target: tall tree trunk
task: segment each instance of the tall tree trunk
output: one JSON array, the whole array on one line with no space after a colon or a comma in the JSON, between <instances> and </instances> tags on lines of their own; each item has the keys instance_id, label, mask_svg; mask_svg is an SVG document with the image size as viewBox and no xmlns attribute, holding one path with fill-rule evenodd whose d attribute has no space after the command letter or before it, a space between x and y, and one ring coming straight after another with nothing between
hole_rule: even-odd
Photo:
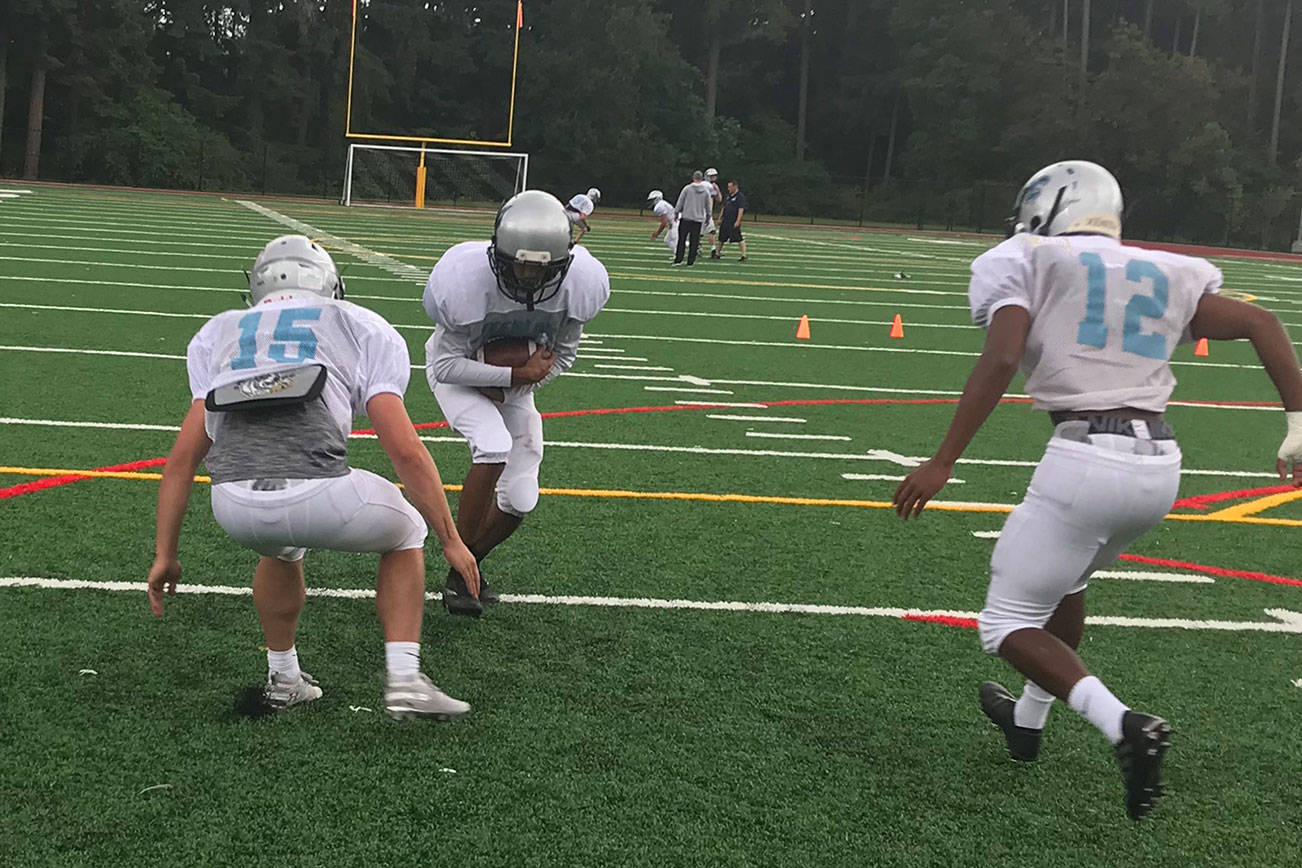
<instances>
[{"instance_id":1,"label":"tall tree trunk","mask_svg":"<svg viewBox=\"0 0 1302 868\"><path fill-rule=\"evenodd\" d=\"M1247 107L1247 127L1250 134L1254 132L1256 128L1258 93L1258 82L1260 74L1260 61L1263 26L1263 0L1255 0L1254 5L1255 22Z\"/></svg>"},{"instance_id":2,"label":"tall tree trunk","mask_svg":"<svg viewBox=\"0 0 1302 868\"><path fill-rule=\"evenodd\" d=\"M1273 117L1268 152L1269 165L1273 166L1277 164L1280 118L1281 112L1287 53L1291 24L1293 0L1285 0L1285 13L1281 36L1281 43L1278 66Z\"/></svg>"},{"instance_id":3,"label":"tall tree trunk","mask_svg":"<svg viewBox=\"0 0 1302 868\"><path fill-rule=\"evenodd\" d=\"M1202 9L1198 7L1195 11L1194 27L1189 50L1189 56L1192 57L1196 56Z\"/></svg>"},{"instance_id":4,"label":"tall tree trunk","mask_svg":"<svg viewBox=\"0 0 1302 868\"><path fill-rule=\"evenodd\" d=\"M883 181L890 179L897 135L899 108L900 110L900 93L896 92L891 119L883 176Z\"/></svg>"},{"instance_id":5,"label":"tall tree trunk","mask_svg":"<svg viewBox=\"0 0 1302 868\"><path fill-rule=\"evenodd\" d=\"M1058 9L1057 4L1051 2L1049 5L1049 16L1048 33L1051 38L1057 31Z\"/></svg>"},{"instance_id":6,"label":"tall tree trunk","mask_svg":"<svg viewBox=\"0 0 1302 868\"><path fill-rule=\"evenodd\" d=\"M868 136L868 140L869 144L865 169L864 180L864 188L866 193L871 183L871 178L875 155L876 143L876 138L875 131L870 129Z\"/></svg>"},{"instance_id":7,"label":"tall tree trunk","mask_svg":"<svg viewBox=\"0 0 1302 868\"><path fill-rule=\"evenodd\" d=\"M1149 39L1151 32L1153 16L1153 8L1154 4L1153 0L1147 0L1145 8L1145 13L1143 29L1143 33L1145 40Z\"/></svg>"},{"instance_id":8,"label":"tall tree trunk","mask_svg":"<svg viewBox=\"0 0 1302 868\"><path fill-rule=\"evenodd\" d=\"M711 37L708 53L706 83L706 119L712 122L715 117L718 73L718 69L722 44L722 35L716 32Z\"/></svg>"},{"instance_id":9,"label":"tall tree trunk","mask_svg":"<svg viewBox=\"0 0 1302 868\"><path fill-rule=\"evenodd\" d=\"M1175 24L1174 32L1171 50L1172 54L1179 54L1179 47L1181 31L1182 18L1177 16Z\"/></svg>"},{"instance_id":10,"label":"tall tree trunk","mask_svg":"<svg viewBox=\"0 0 1302 868\"><path fill-rule=\"evenodd\" d=\"M1083 0L1082 9L1080 47L1080 59L1078 85L1078 102L1077 109L1078 113L1082 113L1084 108L1085 92L1090 33L1090 0Z\"/></svg>"},{"instance_id":11,"label":"tall tree trunk","mask_svg":"<svg viewBox=\"0 0 1302 868\"><path fill-rule=\"evenodd\" d=\"M43 55L38 58L32 72L31 81L25 155L23 169L23 180L36 180L39 172L46 75L46 63Z\"/></svg>"},{"instance_id":12,"label":"tall tree trunk","mask_svg":"<svg viewBox=\"0 0 1302 868\"><path fill-rule=\"evenodd\" d=\"M796 162L804 161L807 112L809 65L810 45L810 35L812 30L811 13L811 0L805 0L802 20L801 53L797 125Z\"/></svg>"},{"instance_id":13,"label":"tall tree trunk","mask_svg":"<svg viewBox=\"0 0 1302 868\"><path fill-rule=\"evenodd\" d=\"M1062 0L1062 22L1061 47L1064 65L1068 62L1069 20L1069 0Z\"/></svg>"}]
</instances>

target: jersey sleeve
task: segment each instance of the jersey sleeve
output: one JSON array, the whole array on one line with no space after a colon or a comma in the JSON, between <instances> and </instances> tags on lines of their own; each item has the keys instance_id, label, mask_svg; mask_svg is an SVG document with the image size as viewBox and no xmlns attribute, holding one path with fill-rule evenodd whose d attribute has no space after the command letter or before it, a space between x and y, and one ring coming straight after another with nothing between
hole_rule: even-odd
<instances>
[{"instance_id":1,"label":"jersey sleeve","mask_svg":"<svg viewBox=\"0 0 1302 868\"><path fill-rule=\"evenodd\" d=\"M512 368L486 364L475 359L476 349L472 344L471 334L466 330L451 328L440 323L426 344L426 364L427 378L431 385L438 383L476 387L507 387L511 386Z\"/></svg>"},{"instance_id":2,"label":"jersey sleeve","mask_svg":"<svg viewBox=\"0 0 1302 868\"><path fill-rule=\"evenodd\" d=\"M360 335L360 354L356 397L358 410L363 411L371 398L381 393L392 393L401 398L405 393L410 379L410 357L407 345L394 328L385 321L367 323Z\"/></svg>"},{"instance_id":3,"label":"jersey sleeve","mask_svg":"<svg viewBox=\"0 0 1302 868\"><path fill-rule=\"evenodd\" d=\"M574 260L566 277L568 296L567 310L569 317L582 324L590 321L596 316L608 301L611 292L609 275L604 265L583 246L576 246L573 250Z\"/></svg>"},{"instance_id":4,"label":"jersey sleeve","mask_svg":"<svg viewBox=\"0 0 1302 868\"><path fill-rule=\"evenodd\" d=\"M1031 309L1031 268L1020 238L1016 236L979 255L972 263L969 290L969 301L973 322L982 328L988 328L996 312L1003 307L1011 305Z\"/></svg>"},{"instance_id":5,"label":"jersey sleeve","mask_svg":"<svg viewBox=\"0 0 1302 868\"><path fill-rule=\"evenodd\" d=\"M1196 339L1193 334L1191 326L1192 318L1196 314L1198 303L1204 294L1218 294L1223 285L1223 274L1219 268L1205 260L1198 260L1198 267L1195 272L1196 294L1189 309L1189 315L1177 343L1182 344L1193 343Z\"/></svg>"},{"instance_id":6,"label":"jersey sleeve","mask_svg":"<svg viewBox=\"0 0 1302 868\"><path fill-rule=\"evenodd\" d=\"M191 340L188 346L186 356L187 369L192 399L203 400L212 388L211 353L212 349L209 334L209 326L205 325Z\"/></svg>"}]
</instances>

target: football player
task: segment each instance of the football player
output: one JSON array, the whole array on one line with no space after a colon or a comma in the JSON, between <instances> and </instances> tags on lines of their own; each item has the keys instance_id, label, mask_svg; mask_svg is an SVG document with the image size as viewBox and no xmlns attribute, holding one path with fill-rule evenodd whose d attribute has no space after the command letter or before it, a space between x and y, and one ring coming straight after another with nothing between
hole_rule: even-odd
<instances>
[{"instance_id":1,"label":"football player","mask_svg":"<svg viewBox=\"0 0 1302 868\"><path fill-rule=\"evenodd\" d=\"M204 461L211 475L213 517L233 539L261 555L253 577L253 596L266 640L269 673L261 700L275 711L320 698L321 686L299 666L294 634L305 597L303 558L308 547L381 554L375 599L385 638L385 710L394 717L458 718L471 710L468 704L446 695L418 669L424 594L423 546L429 522L441 542L446 560L476 584L476 561L457 534L435 465L412 426L402 400L409 378L409 353L395 329L377 314L343 300L344 285L328 252L304 236L288 235L272 240L257 257L248 279L252 309L221 312L204 324L188 345L187 364L193 400L166 464L159 492L155 559L148 575L148 597L154 615L162 616L164 591L174 594L181 574L177 542L196 467ZM347 440L354 415L365 413L412 502L388 479L348 465Z\"/></svg>"},{"instance_id":2,"label":"football player","mask_svg":"<svg viewBox=\"0 0 1302 868\"><path fill-rule=\"evenodd\" d=\"M651 237L654 242L664 232L664 241L671 252L676 252L678 236L677 216L673 205L665 201L662 190L652 190L648 195L647 200L659 222Z\"/></svg>"},{"instance_id":3,"label":"football player","mask_svg":"<svg viewBox=\"0 0 1302 868\"><path fill-rule=\"evenodd\" d=\"M1126 809L1132 820L1144 817L1162 794L1160 772L1171 729L1162 718L1130 709L1084 666L1076 651L1084 628L1084 595L1091 573L1108 565L1142 534L1160 522L1171 508L1180 480L1181 453L1164 412L1175 382L1168 363L1176 344L1193 339L1249 339L1283 401L1288 432L1278 453L1277 473L1302 486L1302 373L1289 337L1277 318L1264 309L1218 295L1222 274L1204 259L1126 245L1121 242L1122 193L1109 171L1088 161L1066 161L1036 171L1017 195L1011 237L971 263L970 303L973 320L987 331L984 349L966 383L949 430L933 457L908 474L893 498L901 518L916 517L945 484L961 454L1000 399L1020 364L1036 409L1048 411L1055 428L1023 500L1008 517L992 555L988 594L979 618L980 639L986 652L1000 655L1028 679L1020 698L992 681L980 685L979 700L984 713L1002 729L1010 755L1024 762L1035 759L1051 704L1056 696L1098 728L1114 746L1124 780Z\"/></svg>"},{"instance_id":4,"label":"football player","mask_svg":"<svg viewBox=\"0 0 1302 868\"><path fill-rule=\"evenodd\" d=\"M573 196L565 206L566 215L572 226L577 227L578 232L574 239L575 244L579 242L585 233L591 230L587 219L593 212L596 205L600 202L601 194L598 188L592 187L585 193L580 193Z\"/></svg>"},{"instance_id":5,"label":"football player","mask_svg":"<svg viewBox=\"0 0 1302 868\"><path fill-rule=\"evenodd\" d=\"M710 191L712 203L709 218L702 231L708 238L708 246L712 249L712 258L719 258L713 256L713 251L715 247L715 239L717 228L713 213L713 205L722 201L723 195L717 182L718 170L712 167L706 169L704 175L704 183Z\"/></svg>"},{"instance_id":6,"label":"football player","mask_svg":"<svg viewBox=\"0 0 1302 868\"><path fill-rule=\"evenodd\" d=\"M517 194L499 209L491 241L461 242L445 252L432 271L423 294L423 306L436 328L426 344L426 378L449 425L468 440L472 464L459 499L456 525L469 548L479 561L510 536L538 503L538 476L544 448L542 421L534 402L534 393L573 366L584 325L596 316L610 296L610 283L605 267L584 248L572 244L565 206L549 193L533 190ZM497 601L497 592L481 579L478 596L467 584L467 574L454 565L447 577L442 600L451 613L479 616L485 603ZM522 364L508 367L476 360L485 345L506 338L529 339L538 347Z\"/></svg>"}]
</instances>

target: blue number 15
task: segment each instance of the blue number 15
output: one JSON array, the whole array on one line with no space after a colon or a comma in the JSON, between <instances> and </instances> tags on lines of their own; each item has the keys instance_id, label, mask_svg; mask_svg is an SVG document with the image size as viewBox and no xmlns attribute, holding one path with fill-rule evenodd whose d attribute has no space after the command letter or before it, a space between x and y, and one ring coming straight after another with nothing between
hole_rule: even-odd
<instances>
[{"instance_id":1,"label":"blue number 15","mask_svg":"<svg viewBox=\"0 0 1302 868\"><path fill-rule=\"evenodd\" d=\"M283 363L304 362L316 358L317 338L312 328L295 325L299 322L320 320L321 308L292 308L280 311L273 333L274 342L268 347L267 356L271 361ZM256 367L257 333L263 311L254 311L242 317L237 324L240 331L239 344L239 354L230 362L233 370L250 369ZM296 343L296 352L291 357L288 346Z\"/></svg>"},{"instance_id":2,"label":"blue number 15","mask_svg":"<svg viewBox=\"0 0 1302 868\"><path fill-rule=\"evenodd\" d=\"M1164 360L1168 358L1166 337L1158 333L1143 333L1141 319L1146 318L1160 319L1166 313L1169 296L1168 279L1158 267L1149 261L1134 259L1126 264L1126 280L1141 285L1146 279L1152 282L1152 295L1147 295L1137 289L1127 303L1123 325L1122 350L1148 358ZM1078 342L1083 345L1101 349L1107 344L1108 330L1104 320L1105 302L1107 290L1105 265L1099 254L1087 251L1078 257L1087 270L1087 292L1085 317L1078 325Z\"/></svg>"}]
</instances>

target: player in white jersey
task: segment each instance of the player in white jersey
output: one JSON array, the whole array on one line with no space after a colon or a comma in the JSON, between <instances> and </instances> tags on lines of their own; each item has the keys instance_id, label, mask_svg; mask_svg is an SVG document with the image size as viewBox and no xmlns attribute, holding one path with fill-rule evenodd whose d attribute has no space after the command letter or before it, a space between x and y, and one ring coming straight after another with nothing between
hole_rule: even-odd
<instances>
[{"instance_id":1,"label":"player in white jersey","mask_svg":"<svg viewBox=\"0 0 1302 868\"><path fill-rule=\"evenodd\" d=\"M713 213L713 206L722 201L722 193L717 182L718 176L718 170L712 167L706 169L704 173L704 183L709 189L711 193L711 210L707 221L701 232L708 237L708 246L712 249L711 258L719 258L714 256L715 240L717 228Z\"/></svg>"},{"instance_id":2,"label":"player in white jersey","mask_svg":"<svg viewBox=\"0 0 1302 868\"><path fill-rule=\"evenodd\" d=\"M574 239L574 243L578 243L586 232L592 231L588 221L601 197L600 189L594 187L589 189L586 194L580 193L573 196L565 206L566 215L571 225L577 228L578 232Z\"/></svg>"},{"instance_id":3,"label":"player in white jersey","mask_svg":"<svg viewBox=\"0 0 1302 868\"><path fill-rule=\"evenodd\" d=\"M1125 786L1127 815L1143 818L1162 794L1160 771L1171 728L1161 718L1130 710L1087 670L1076 652L1084 628L1084 592L1091 574L1115 560L1136 538L1161 521L1173 504L1180 478L1181 453L1163 414L1175 382L1167 362L1178 342L1200 338L1250 340L1283 401L1288 429L1276 463L1279 476L1302 486L1302 373L1288 336L1276 317L1263 309L1218 295L1222 274L1206 260L1125 245L1120 241L1122 196L1113 175L1091 162L1071 161L1053 164L1033 175L1018 195L1013 236L973 261L970 294L973 320L987 331L985 347L968 380L949 429L935 456L907 475L894 496L900 517L916 516L949 479L955 462L999 401L1020 364L1035 408L1048 411L1056 427L1023 500L1008 517L992 555L990 585L978 625L984 650L998 654L1029 679L1019 699L993 681L980 685L982 710L1003 730L1009 751L1017 760L1034 760L1052 701L1060 698L1104 733L1115 747Z\"/></svg>"},{"instance_id":4,"label":"player in white jersey","mask_svg":"<svg viewBox=\"0 0 1302 868\"><path fill-rule=\"evenodd\" d=\"M375 313L342 300L343 283L329 254L304 236L275 238L257 257L250 275L251 310L229 310L210 319L189 342L187 364L193 400L167 461L159 493L155 560L148 575L149 601L155 615L162 616L164 592L175 593L182 568L177 554L180 529L196 468L204 460L211 474L213 517L234 540L262 555L254 572L253 595L268 650L268 681L258 697L258 708L278 710L321 697L321 687L299 667L294 635L305 594L303 560L307 547L381 554L375 599L384 634L386 666L385 709L393 717L457 718L471 710L467 704L443 694L419 669L419 647L424 598L423 546L427 523L435 529L448 562L478 582L475 560L456 531L436 467L414 430L401 399L411 374L408 349L393 327ZM353 416L366 414L415 507L386 478L348 465L346 446Z\"/></svg>"},{"instance_id":5,"label":"player in white jersey","mask_svg":"<svg viewBox=\"0 0 1302 868\"><path fill-rule=\"evenodd\" d=\"M651 236L651 240L655 240L664 232L664 242L671 252L675 252L677 248L678 234L678 218L673 204L665 202L662 190L653 190L648 194L647 201L652 205L653 211L659 222L656 229Z\"/></svg>"},{"instance_id":6,"label":"player in white jersey","mask_svg":"<svg viewBox=\"0 0 1302 868\"><path fill-rule=\"evenodd\" d=\"M443 254L430 275L423 296L424 309L437 326L426 344L426 376L449 426L467 439L473 461L458 501L457 524L462 537L479 561L508 537L537 505L544 444L541 417L534 404L534 392L573 366L584 325L597 315L610 296L610 283L605 267L584 248L572 244L563 205L549 193L533 190L513 196L498 212L492 241L459 243ZM456 567L448 575L442 598L449 612L478 616L498 595L482 580L477 599ZM504 338L528 339L538 346L524 364L512 367L480 362L485 345Z\"/></svg>"}]
</instances>

